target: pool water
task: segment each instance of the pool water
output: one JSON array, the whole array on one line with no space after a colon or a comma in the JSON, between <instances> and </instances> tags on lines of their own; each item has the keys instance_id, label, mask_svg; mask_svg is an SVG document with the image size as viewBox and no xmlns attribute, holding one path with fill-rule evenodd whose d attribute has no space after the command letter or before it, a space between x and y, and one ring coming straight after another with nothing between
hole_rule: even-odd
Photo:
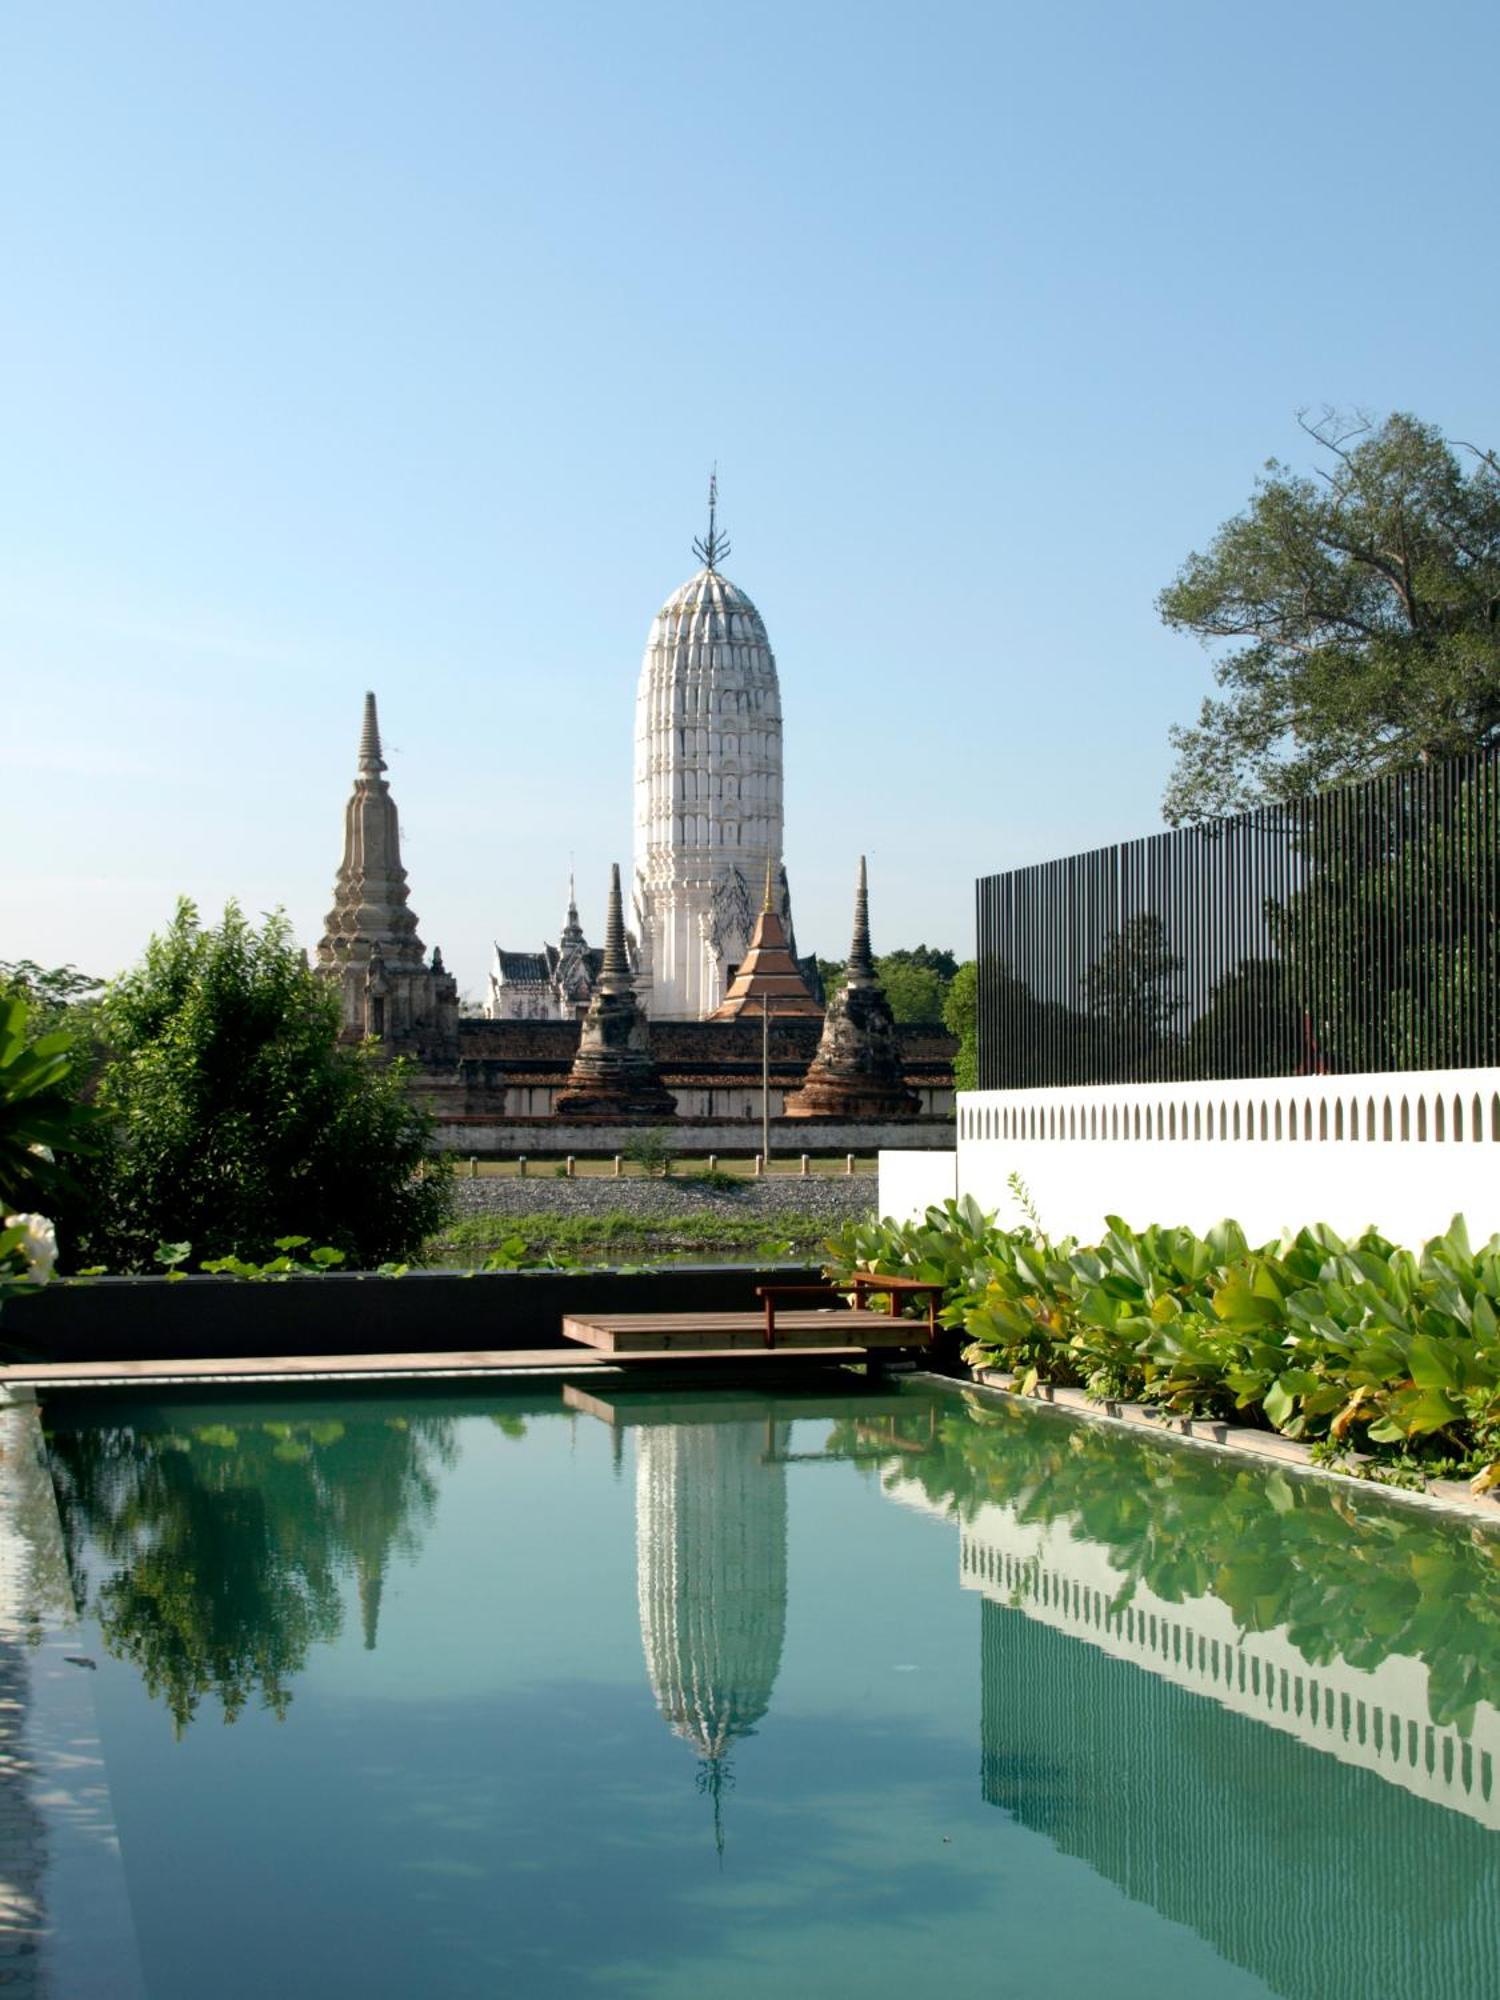
<instances>
[{"instance_id":1,"label":"pool water","mask_svg":"<svg viewBox=\"0 0 1500 2000\"><path fill-rule=\"evenodd\" d=\"M862 1391L659 1393L605 1389L192 1403L53 1399L47 1439L144 1973L150 2000L396 1995L922 1995L1296 1996L1296 2000L1493 2000L1500 1979L1500 1538L1364 1493L918 1382Z\"/></svg>"}]
</instances>

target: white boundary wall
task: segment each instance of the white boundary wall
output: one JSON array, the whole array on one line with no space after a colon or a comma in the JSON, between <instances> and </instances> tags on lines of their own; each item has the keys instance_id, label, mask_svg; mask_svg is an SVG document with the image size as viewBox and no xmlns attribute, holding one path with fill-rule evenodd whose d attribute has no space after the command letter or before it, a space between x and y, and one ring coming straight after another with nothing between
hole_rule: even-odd
<instances>
[{"instance_id":1,"label":"white boundary wall","mask_svg":"<svg viewBox=\"0 0 1500 2000\"><path fill-rule=\"evenodd\" d=\"M882 1219L900 1221L920 1220L929 1206L937 1205L956 1196L956 1153L952 1151L881 1150L878 1154L878 1211Z\"/></svg>"},{"instance_id":2,"label":"white boundary wall","mask_svg":"<svg viewBox=\"0 0 1500 2000\"><path fill-rule=\"evenodd\" d=\"M1206 1228L1226 1215L1242 1223L1253 1242L1319 1220L1346 1234L1372 1224L1392 1240L1417 1247L1461 1212L1476 1243L1500 1229L1500 1068L1164 1084L966 1092L959 1095L957 1186L1009 1226L1023 1220L1007 1181L1018 1173L1046 1230L1096 1241L1110 1212L1140 1228L1152 1222ZM881 1154L882 1214L885 1201L888 1154Z\"/></svg>"}]
</instances>

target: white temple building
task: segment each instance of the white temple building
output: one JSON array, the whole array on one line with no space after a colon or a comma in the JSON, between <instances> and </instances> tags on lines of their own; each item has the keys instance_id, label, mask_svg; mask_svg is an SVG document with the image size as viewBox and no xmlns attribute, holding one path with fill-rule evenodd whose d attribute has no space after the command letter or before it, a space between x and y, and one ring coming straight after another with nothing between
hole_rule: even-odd
<instances>
[{"instance_id":1,"label":"white temple building","mask_svg":"<svg viewBox=\"0 0 1500 2000\"><path fill-rule=\"evenodd\" d=\"M603 948L590 946L581 927L574 886L570 877L567 917L557 944L546 943L538 952L515 951L494 945L483 1010L485 1018L501 1020L542 1019L553 1020L582 1019L586 1013L602 966ZM635 940L627 936L626 949L632 972L636 966Z\"/></svg>"},{"instance_id":2,"label":"white temple building","mask_svg":"<svg viewBox=\"0 0 1500 2000\"><path fill-rule=\"evenodd\" d=\"M780 915L791 939L790 905L783 862L782 719L776 664L761 616L747 595L718 571L730 545L716 528L716 491L711 485L708 535L693 545L704 566L668 598L651 625L638 684L635 739L634 915L640 955L636 990L647 1014L659 1019L702 1019L718 1007L747 948L770 864Z\"/></svg>"}]
</instances>

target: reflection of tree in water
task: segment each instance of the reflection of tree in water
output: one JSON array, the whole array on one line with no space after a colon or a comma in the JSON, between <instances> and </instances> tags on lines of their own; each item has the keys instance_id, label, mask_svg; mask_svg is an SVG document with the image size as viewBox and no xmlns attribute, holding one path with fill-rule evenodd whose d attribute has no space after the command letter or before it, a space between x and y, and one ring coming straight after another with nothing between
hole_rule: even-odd
<instances>
[{"instance_id":1,"label":"reflection of tree in water","mask_svg":"<svg viewBox=\"0 0 1500 2000\"><path fill-rule=\"evenodd\" d=\"M339 1577L350 1570L357 1577L366 1647L374 1647L381 1585L392 1554L410 1551L437 1495L436 1469L453 1458L452 1422L447 1418L414 1416L364 1421L216 1423L170 1432L103 1426L55 1432L49 1448L76 1597L96 1615L107 1650L136 1666L148 1691L168 1707L180 1734L206 1695L216 1695L231 1722L254 1696L281 1717L311 1645L335 1639L342 1626Z\"/></svg>"},{"instance_id":2,"label":"reflection of tree in water","mask_svg":"<svg viewBox=\"0 0 1500 2000\"><path fill-rule=\"evenodd\" d=\"M715 1425L656 1425L640 1435L637 1480L638 1598L642 1640L651 1687L665 1720L699 1754L699 1787L712 1798L716 1842L722 1851L722 1794L732 1783L729 1753L767 1713L781 1661L785 1627L787 1576L786 1474L777 1452L785 1449L789 1427L730 1423Z\"/></svg>"},{"instance_id":3,"label":"reflection of tree in water","mask_svg":"<svg viewBox=\"0 0 1500 2000\"><path fill-rule=\"evenodd\" d=\"M1427 1667L1431 1721L1467 1732L1478 1700L1500 1708L1500 1541L1484 1529L1365 1503L1339 1486L1297 1478L1257 1465L1229 1466L1193 1452L974 1397L934 1418L929 1404L914 1395L911 1415L895 1418L887 1468L965 1521L987 1502L1012 1509L1022 1523L1068 1522L1076 1540L1097 1544L1131 1587L1138 1580L1169 1604L1209 1594L1223 1603L1245 1634L1284 1629L1310 1667L1338 1659L1371 1672L1393 1654L1420 1660ZM832 1428L827 1449L870 1452L877 1434L850 1421Z\"/></svg>"}]
</instances>

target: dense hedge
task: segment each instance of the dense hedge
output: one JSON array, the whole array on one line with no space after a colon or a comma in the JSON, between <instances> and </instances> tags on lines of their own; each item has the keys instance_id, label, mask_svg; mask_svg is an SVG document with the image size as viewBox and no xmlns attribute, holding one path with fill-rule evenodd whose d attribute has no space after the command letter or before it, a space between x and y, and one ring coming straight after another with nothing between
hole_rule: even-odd
<instances>
[{"instance_id":1,"label":"dense hedge","mask_svg":"<svg viewBox=\"0 0 1500 2000\"><path fill-rule=\"evenodd\" d=\"M943 1280L945 1323L967 1333L966 1361L1015 1373L1026 1393L1041 1383L1077 1385L1096 1397L1135 1400L1168 1412L1227 1418L1321 1444L1330 1455L1359 1449L1399 1474L1467 1473L1478 1491L1500 1484L1500 1235L1474 1250L1461 1217L1416 1254L1369 1231L1348 1243L1322 1224L1257 1248L1231 1220L1200 1236L1185 1228L1151 1227L1138 1232L1114 1216L1097 1246L1050 1239L1038 1230L1004 1231L967 1199L930 1209L921 1223L852 1225L829 1245L833 1276L860 1267Z\"/></svg>"}]
</instances>

